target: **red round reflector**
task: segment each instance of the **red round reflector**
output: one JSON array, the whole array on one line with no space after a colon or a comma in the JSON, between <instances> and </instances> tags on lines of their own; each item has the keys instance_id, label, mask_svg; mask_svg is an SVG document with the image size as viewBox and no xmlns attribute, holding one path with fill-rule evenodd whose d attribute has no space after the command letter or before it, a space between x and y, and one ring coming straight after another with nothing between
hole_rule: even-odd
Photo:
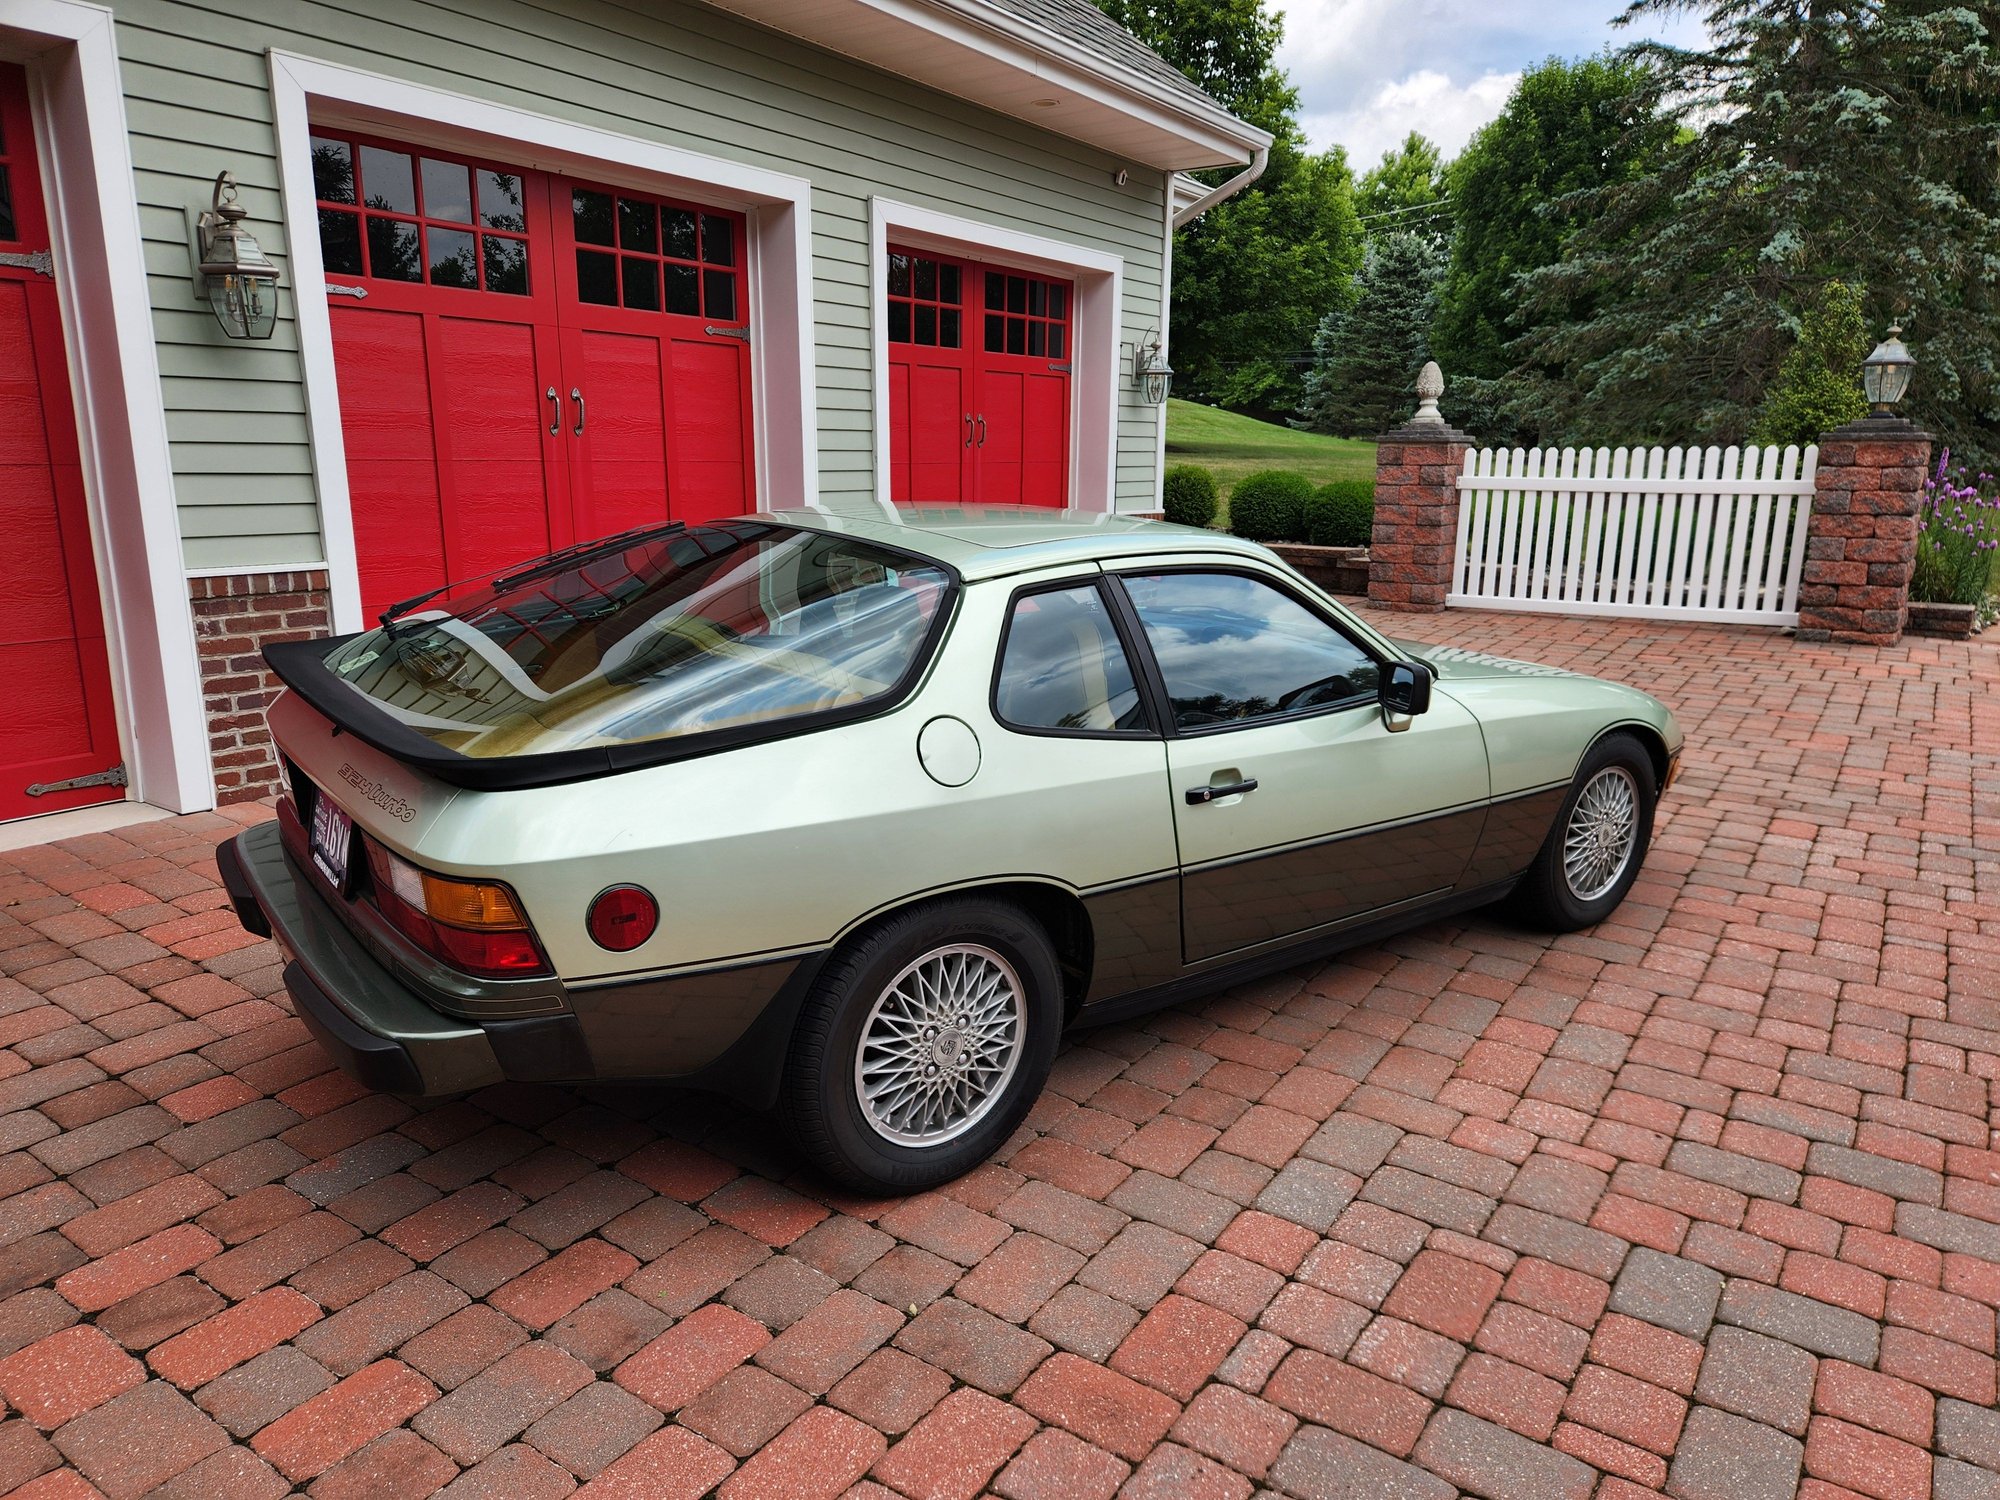
<instances>
[{"instance_id":1,"label":"red round reflector","mask_svg":"<svg viewBox=\"0 0 2000 1500\"><path fill-rule=\"evenodd\" d=\"M656 901L648 891L635 885L626 884L611 887L599 894L592 903L587 914L587 930L596 944L610 951L625 952L640 946L652 936L658 925L659 911Z\"/></svg>"}]
</instances>

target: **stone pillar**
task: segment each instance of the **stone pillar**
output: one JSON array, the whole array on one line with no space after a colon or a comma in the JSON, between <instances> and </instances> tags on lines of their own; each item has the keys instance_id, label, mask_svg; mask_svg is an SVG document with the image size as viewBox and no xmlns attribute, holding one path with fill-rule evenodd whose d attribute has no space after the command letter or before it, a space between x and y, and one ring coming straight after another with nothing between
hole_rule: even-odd
<instances>
[{"instance_id":1,"label":"stone pillar","mask_svg":"<svg viewBox=\"0 0 2000 1500\"><path fill-rule=\"evenodd\" d=\"M1873 415L1822 436L1800 588L1798 639L1874 645L1895 644L1906 627L1923 483L1930 463L1932 436L1905 419Z\"/></svg>"},{"instance_id":2,"label":"stone pillar","mask_svg":"<svg viewBox=\"0 0 2000 1500\"><path fill-rule=\"evenodd\" d=\"M1444 608L1455 551L1460 498L1456 483L1475 439L1445 423L1436 405L1445 385L1435 362L1426 364L1416 386L1421 405L1412 420L1378 439L1374 521L1369 553L1368 597L1372 604L1393 609L1435 612Z\"/></svg>"}]
</instances>

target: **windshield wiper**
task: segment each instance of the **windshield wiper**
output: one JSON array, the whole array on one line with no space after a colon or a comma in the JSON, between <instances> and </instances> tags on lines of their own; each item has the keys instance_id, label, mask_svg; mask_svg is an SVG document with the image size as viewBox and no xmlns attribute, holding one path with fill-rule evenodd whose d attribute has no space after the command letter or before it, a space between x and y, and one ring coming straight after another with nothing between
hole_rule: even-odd
<instances>
[{"instance_id":1,"label":"windshield wiper","mask_svg":"<svg viewBox=\"0 0 2000 1500\"><path fill-rule=\"evenodd\" d=\"M609 536L578 543L546 556L503 576L500 568L446 583L388 606L376 617L382 629L393 636L396 621L425 604L466 584L492 578L492 589L502 590L549 574L581 561L631 546L642 537L685 530L685 521L674 520L635 528Z\"/></svg>"}]
</instances>

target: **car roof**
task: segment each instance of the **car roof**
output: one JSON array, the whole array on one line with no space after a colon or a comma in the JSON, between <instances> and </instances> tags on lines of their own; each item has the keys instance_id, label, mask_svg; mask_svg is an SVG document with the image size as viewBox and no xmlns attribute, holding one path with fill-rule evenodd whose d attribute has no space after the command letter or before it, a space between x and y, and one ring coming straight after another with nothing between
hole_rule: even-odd
<instances>
[{"instance_id":1,"label":"car roof","mask_svg":"<svg viewBox=\"0 0 2000 1500\"><path fill-rule=\"evenodd\" d=\"M948 564L969 581L1004 576L1055 564L1202 552L1270 560L1271 553L1257 544L1222 533L1129 516L1025 506L899 505L871 515L812 509L785 509L761 513L784 524L850 536L911 552Z\"/></svg>"}]
</instances>

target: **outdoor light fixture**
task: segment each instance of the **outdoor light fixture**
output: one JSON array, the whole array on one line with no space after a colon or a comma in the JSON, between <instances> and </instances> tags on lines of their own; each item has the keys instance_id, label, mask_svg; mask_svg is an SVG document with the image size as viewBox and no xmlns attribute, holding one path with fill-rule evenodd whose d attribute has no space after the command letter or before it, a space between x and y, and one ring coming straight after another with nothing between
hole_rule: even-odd
<instances>
[{"instance_id":1,"label":"outdoor light fixture","mask_svg":"<svg viewBox=\"0 0 2000 1500\"><path fill-rule=\"evenodd\" d=\"M1134 384L1143 394L1148 404L1163 405L1169 397L1173 372L1164 355L1158 332L1154 331L1150 336L1150 342L1142 341L1134 346L1133 375Z\"/></svg>"},{"instance_id":2,"label":"outdoor light fixture","mask_svg":"<svg viewBox=\"0 0 2000 1500\"><path fill-rule=\"evenodd\" d=\"M239 340L271 338L276 324L279 270L241 223L248 213L237 201L238 190L232 174L224 170L216 179L211 208L197 219L200 288L227 337Z\"/></svg>"},{"instance_id":3,"label":"outdoor light fixture","mask_svg":"<svg viewBox=\"0 0 2000 1500\"><path fill-rule=\"evenodd\" d=\"M1911 353L1900 337L1901 325L1892 325L1885 340L1876 346L1866 359L1863 368L1865 395L1871 406L1871 417L1889 417L1904 397L1910 384L1916 363Z\"/></svg>"}]
</instances>

